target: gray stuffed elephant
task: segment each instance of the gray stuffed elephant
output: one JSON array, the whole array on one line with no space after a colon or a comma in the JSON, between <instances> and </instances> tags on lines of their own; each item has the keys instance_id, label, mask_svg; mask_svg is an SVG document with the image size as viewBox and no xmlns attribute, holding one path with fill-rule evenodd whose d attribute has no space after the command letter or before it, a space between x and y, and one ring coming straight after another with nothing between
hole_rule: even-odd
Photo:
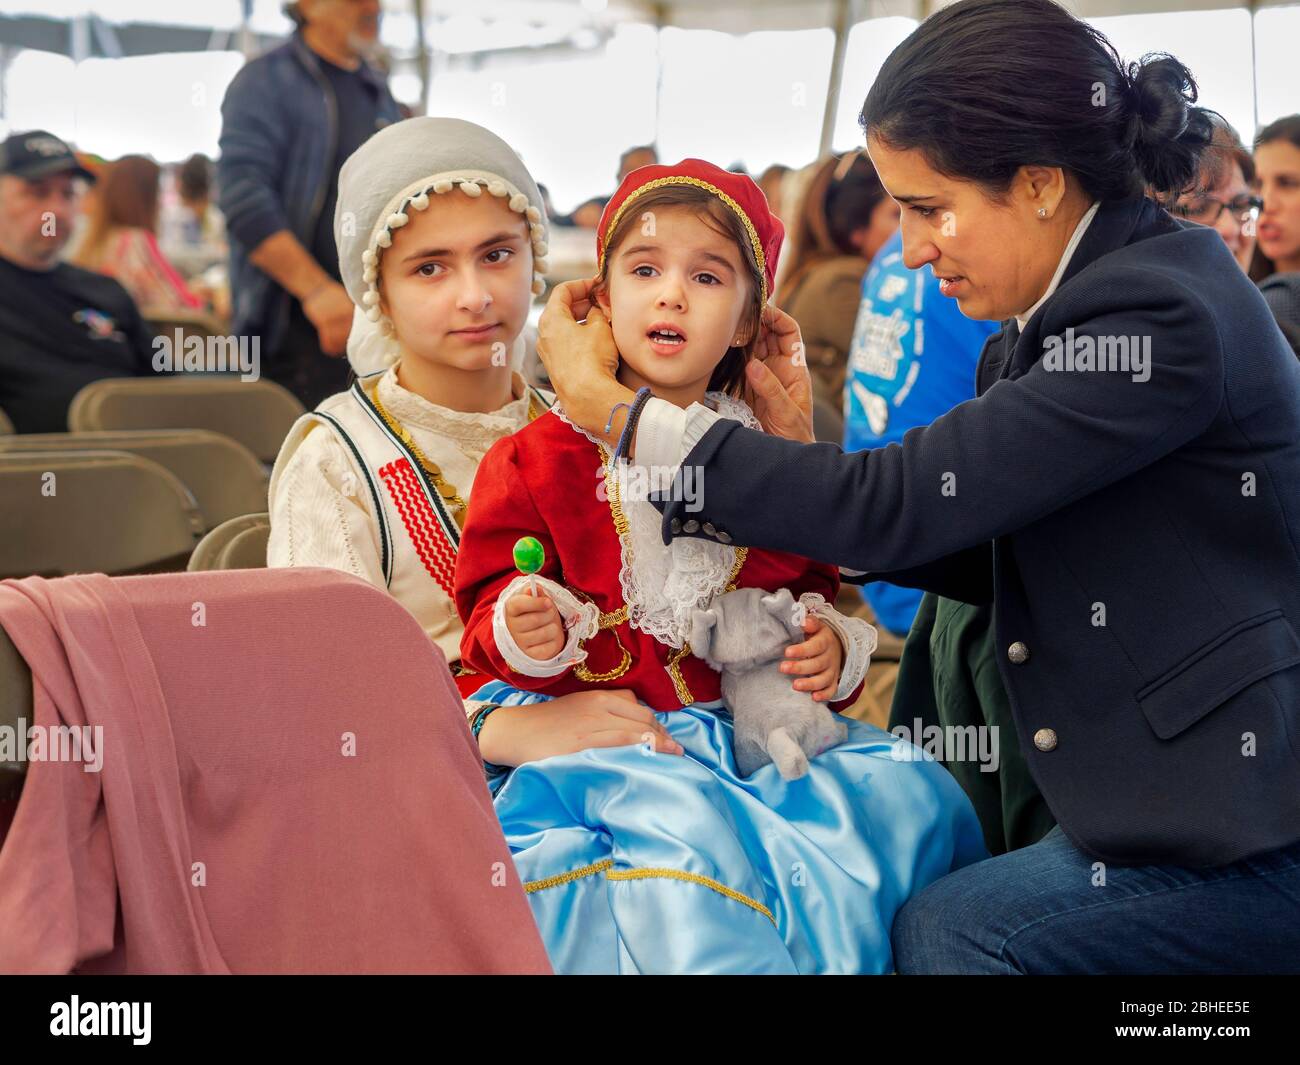
<instances>
[{"instance_id":1,"label":"gray stuffed elephant","mask_svg":"<svg viewBox=\"0 0 1300 1065\"><path fill-rule=\"evenodd\" d=\"M707 610L694 610L689 643L694 654L722 673L721 686L723 699L734 717L735 754L739 772L746 778L771 761L786 780L800 778L808 771L809 759L847 738L847 725L825 704L813 700L811 693L792 689L793 676L778 670L786 648L805 639L794 598L788 588L771 594L756 588L741 588L717 596Z\"/></svg>"}]
</instances>

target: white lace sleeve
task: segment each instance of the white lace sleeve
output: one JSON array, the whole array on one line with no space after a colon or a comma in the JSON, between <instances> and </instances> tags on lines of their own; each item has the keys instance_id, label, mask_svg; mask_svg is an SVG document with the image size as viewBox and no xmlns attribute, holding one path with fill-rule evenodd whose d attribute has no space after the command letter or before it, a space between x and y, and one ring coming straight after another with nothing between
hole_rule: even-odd
<instances>
[{"instance_id":1,"label":"white lace sleeve","mask_svg":"<svg viewBox=\"0 0 1300 1065\"><path fill-rule=\"evenodd\" d=\"M820 593L805 592L800 596L799 603L809 612L820 618L837 634L844 649L844 659L842 664L839 686L830 701L838 701L848 698L865 677L870 663L870 657L876 648L878 636L877 630L863 619L845 616L828 603Z\"/></svg>"},{"instance_id":2,"label":"white lace sleeve","mask_svg":"<svg viewBox=\"0 0 1300 1065\"><path fill-rule=\"evenodd\" d=\"M544 678L558 676L575 664L586 659L587 652L577 648L578 641L593 637L598 630L599 611L595 604L580 601L569 591L548 578L537 576L536 581L555 602L567 631L566 645L553 658L543 661L533 659L520 649L506 625L505 604L510 597L529 586L529 577L520 573L498 596L493 610L493 636L499 651L513 670L525 676Z\"/></svg>"}]
</instances>

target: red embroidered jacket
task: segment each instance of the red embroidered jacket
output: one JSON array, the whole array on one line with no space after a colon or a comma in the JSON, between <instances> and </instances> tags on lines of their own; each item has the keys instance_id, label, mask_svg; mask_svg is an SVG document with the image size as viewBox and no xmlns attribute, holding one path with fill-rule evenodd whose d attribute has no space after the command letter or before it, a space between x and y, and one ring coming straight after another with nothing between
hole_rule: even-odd
<instances>
[{"instance_id":1,"label":"red embroidered jacket","mask_svg":"<svg viewBox=\"0 0 1300 1065\"><path fill-rule=\"evenodd\" d=\"M682 654L622 620L581 643L588 656L582 665L592 674L618 673L627 651L632 659L620 675L596 682L580 679L574 666L555 677L532 677L513 670L499 650L493 635L493 613L498 596L517 575L512 550L519 537L534 536L544 545L545 563L539 574L596 603L602 614L614 614L625 606L620 583L621 545L614 518L617 500L605 498L601 449L550 411L521 430L496 442L479 465L457 561L455 580L456 605L465 628L461 646L462 665L526 690L558 695L601 687L631 689L642 702L659 711L676 710L692 702L720 699L720 674L693 654ZM817 592L833 605L840 581L836 568L787 553L749 549L735 577L734 587L789 588L797 600L803 592ZM836 710L846 709L858 696L861 685L846 700L830 704Z\"/></svg>"}]
</instances>

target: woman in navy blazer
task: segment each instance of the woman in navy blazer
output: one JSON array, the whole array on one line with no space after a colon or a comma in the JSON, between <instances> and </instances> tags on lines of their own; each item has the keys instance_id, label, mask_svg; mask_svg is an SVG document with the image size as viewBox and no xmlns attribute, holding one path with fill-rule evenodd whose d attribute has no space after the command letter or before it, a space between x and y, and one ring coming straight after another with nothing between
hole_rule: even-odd
<instances>
[{"instance_id":1,"label":"woman in navy blazer","mask_svg":"<svg viewBox=\"0 0 1300 1065\"><path fill-rule=\"evenodd\" d=\"M890 447L846 455L834 445L812 443L807 372L799 363L797 326L769 310L770 357L750 365L749 378L767 436L695 406L684 412L652 398L635 426L634 460L644 465L696 466L704 487L702 512L686 514L682 498L663 498L664 536L712 536L801 554L887 580L995 606L1000 665L1025 757L1060 827L1039 843L952 874L909 901L893 929L900 972L1211 972L1300 969L1300 368L1261 298L1213 230L1174 220L1142 191L1176 195L1191 183L1212 128L1187 69L1167 55L1124 66L1106 38L1049 0L961 0L927 19L887 60L861 112L869 152L888 191L902 206L906 265L931 268L968 317L1006 320L981 353L975 398ZM610 375L618 357L605 321L589 308L587 281L558 291L541 324L541 354L570 419L602 435L614 404L633 399ZM689 294L663 290L672 314L689 316ZM618 412L607 438L617 439L626 414Z\"/></svg>"}]
</instances>

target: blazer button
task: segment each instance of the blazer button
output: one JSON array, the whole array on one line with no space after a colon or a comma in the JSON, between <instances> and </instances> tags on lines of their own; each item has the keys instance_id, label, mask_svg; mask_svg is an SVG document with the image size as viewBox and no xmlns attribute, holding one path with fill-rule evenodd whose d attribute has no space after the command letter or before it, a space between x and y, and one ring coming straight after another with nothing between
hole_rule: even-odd
<instances>
[{"instance_id":1,"label":"blazer button","mask_svg":"<svg viewBox=\"0 0 1300 1065\"><path fill-rule=\"evenodd\" d=\"M1009 660L1014 664L1022 664L1028 660L1029 656L1029 650L1026 644L1017 640L1009 646L1007 653Z\"/></svg>"},{"instance_id":2,"label":"blazer button","mask_svg":"<svg viewBox=\"0 0 1300 1065\"><path fill-rule=\"evenodd\" d=\"M689 519L681 526L684 533L691 534L696 533L700 528L700 523L694 519Z\"/></svg>"},{"instance_id":3,"label":"blazer button","mask_svg":"<svg viewBox=\"0 0 1300 1065\"><path fill-rule=\"evenodd\" d=\"M1036 731L1033 738L1035 746L1039 751L1046 752L1052 751L1056 748L1058 740L1057 735L1053 729L1048 728L1044 728Z\"/></svg>"},{"instance_id":4,"label":"blazer button","mask_svg":"<svg viewBox=\"0 0 1300 1065\"><path fill-rule=\"evenodd\" d=\"M670 532L674 535L679 534L682 530L682 526L683 524L680 518L675 517L670 520Z\"/></svg>"},{"instance_id":5,"label":"blazer button","mask_svg":"<svg viewBox=\"0 0 1300 1065\"><path fill-rule=\"evenodd\" d=\"M717 540L724 544L729 544L733 541L731 535L724 531L717 531Z\"/></svg>"},{"instance_id":6,"label":"blazer button","mask_svg":"<svg viewBox=\"0 0 1300 1065\"><path fill-rule=\"evenodd\" d=\"M711 522L705 521L702 526L704 532L708 537L716 537L716 528Z\"/></svg>"}]
</instances>

